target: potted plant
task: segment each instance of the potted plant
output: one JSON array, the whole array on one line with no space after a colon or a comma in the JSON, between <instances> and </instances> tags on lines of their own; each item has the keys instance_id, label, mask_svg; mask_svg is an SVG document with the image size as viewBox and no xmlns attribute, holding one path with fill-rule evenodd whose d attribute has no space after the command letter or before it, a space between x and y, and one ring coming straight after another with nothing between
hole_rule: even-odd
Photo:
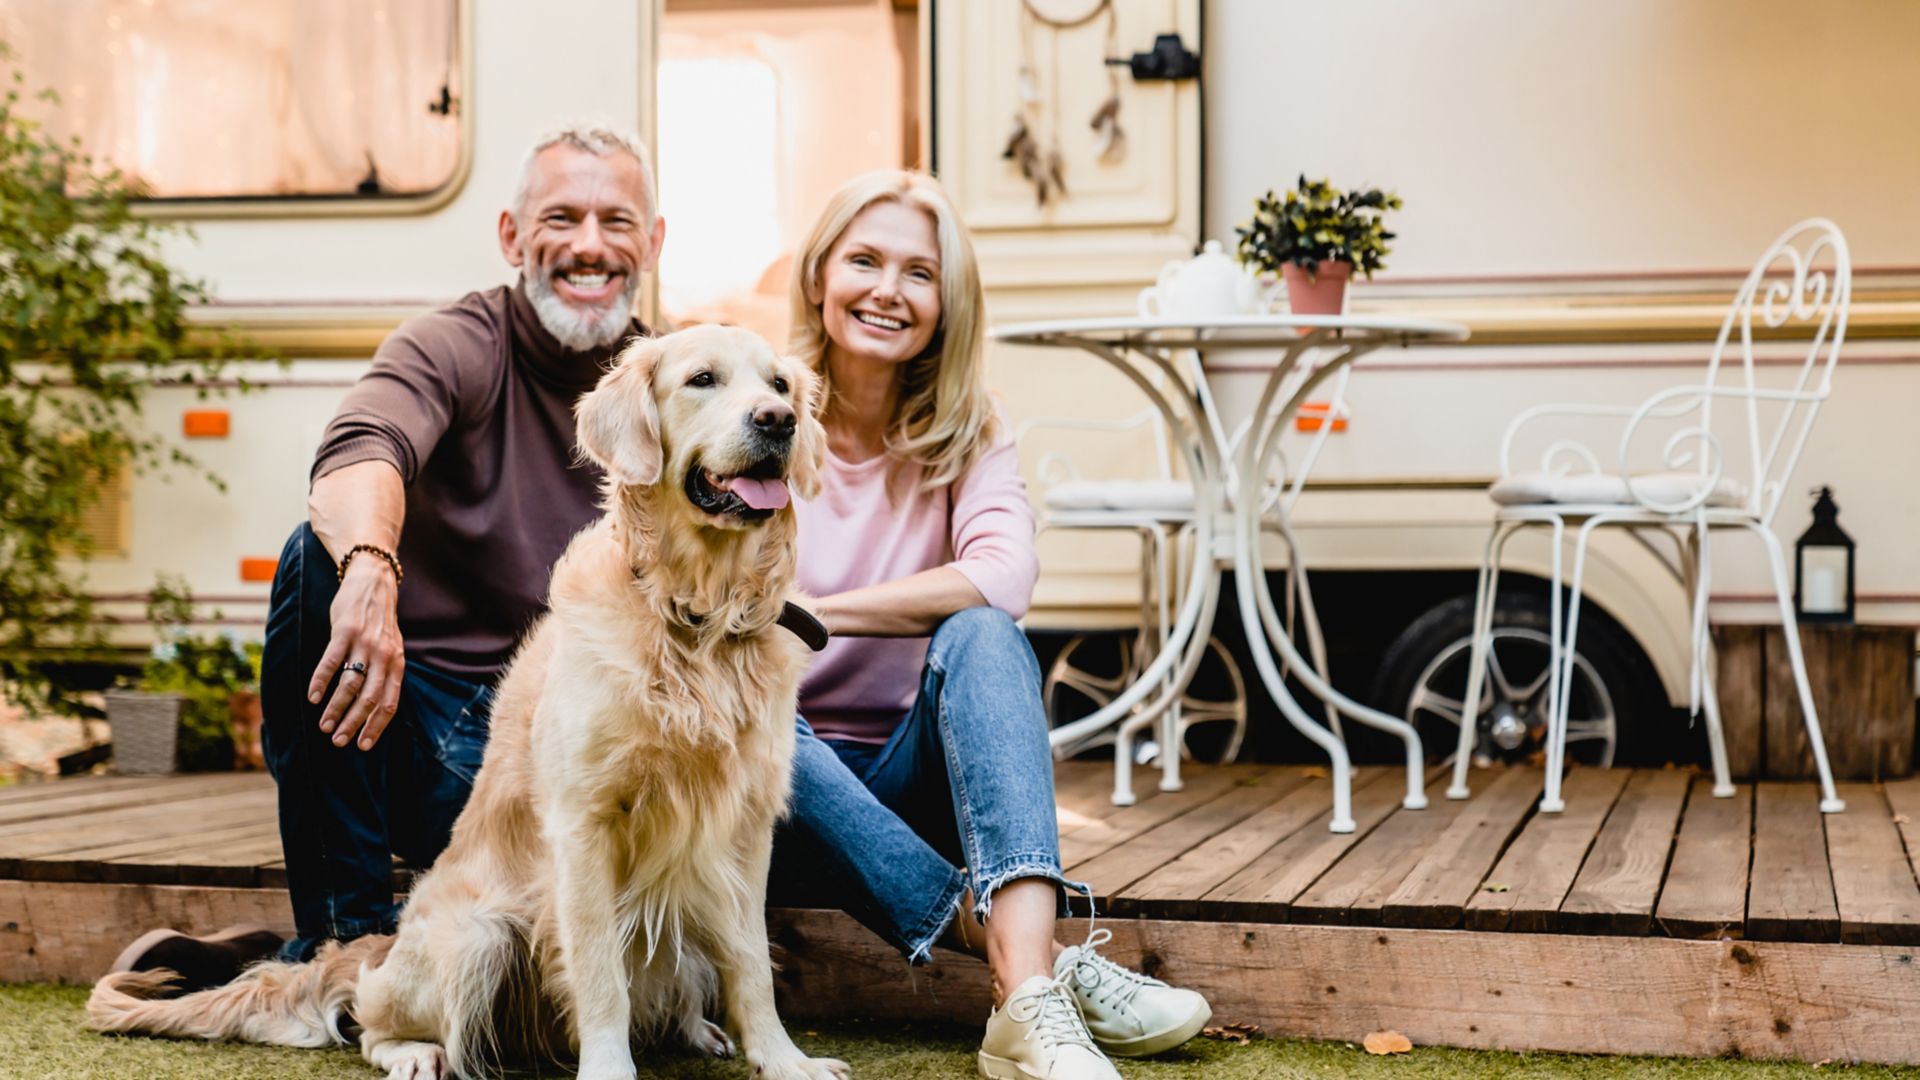
<instances>
[{"instance_id":1,"label":"potted plant","mask_svg":"<svg viewBox=\"0 0 1920 1080\"><path fill-rule=\"evenodd\" d=\"M1285 282L1293 314L1339 314L1344 310L1346 287L1355 270L1367 277L1380 268L1394 234L1383 229L1384 213L1403 206L1396 194L1376 189L1341 192L1324 179L1311 181L1301 174L1296 187L1279 198L1271 191L1257 200L1251 222L1236 228L1239 260L1261 272L1279 274Z\"/></svg>"},{"instance_id":2,"label":"potted plant","mask_svg":"<svg viewBox=\"0 0 1920 1080\"><path fill-rule=\"evenodd\" d=\"M250 718L256 711L260 650L258 643L237 643L229 634L195 635L187 631L192 601L184 588L163 578L149 601L148 614L157 634L153 651L133 684L107 693L107 711L113 739L115 768L122 773L157 773L222 770L250 765L257 752L257 724L236 723L236 717Z\"/></svg>"}]
</instances>

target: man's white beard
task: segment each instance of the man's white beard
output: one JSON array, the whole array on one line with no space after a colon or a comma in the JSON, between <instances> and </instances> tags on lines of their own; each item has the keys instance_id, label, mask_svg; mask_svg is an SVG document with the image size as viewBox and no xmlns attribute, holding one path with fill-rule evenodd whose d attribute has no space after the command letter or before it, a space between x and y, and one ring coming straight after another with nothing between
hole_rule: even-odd
<instances>
[{"instance_id":1,"label":"man's white beard","mask_svg":"<svg viewBox=\"0 0 1920 1080\"><path fill-rule=\"evenodd\" d=\"M604 308L591 312L571 306L557 296L549 274L534 272L526 275L526 286L529 298L543 327L567 350L582 352L613 345L630 331L631 314L638 283L637 275L628 273L624 290Z\"/></svg>"}]
</instances>

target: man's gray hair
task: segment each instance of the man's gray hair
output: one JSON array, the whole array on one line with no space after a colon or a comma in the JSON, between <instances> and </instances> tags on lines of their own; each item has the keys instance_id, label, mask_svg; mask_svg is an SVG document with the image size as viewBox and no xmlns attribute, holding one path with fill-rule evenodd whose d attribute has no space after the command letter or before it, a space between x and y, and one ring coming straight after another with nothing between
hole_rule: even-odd
<instances>
[{"instance_id":1,"label":"man's gray hair","mask_svg":"<svg viewBox=\"0 0 1920 1080\"><path fill-rule=\"evenodd\" d=\"M636 132L602 121L594 120L570 124L544 133L530 146L523 159L511 206L516 221L522 217L530 191L536 159L545 150L553 146L563 144L604 157L621 151L634 158L641 168L647 231L651 232L658 215L657 190L650 153Z\"/></svg>"}]
</instances>

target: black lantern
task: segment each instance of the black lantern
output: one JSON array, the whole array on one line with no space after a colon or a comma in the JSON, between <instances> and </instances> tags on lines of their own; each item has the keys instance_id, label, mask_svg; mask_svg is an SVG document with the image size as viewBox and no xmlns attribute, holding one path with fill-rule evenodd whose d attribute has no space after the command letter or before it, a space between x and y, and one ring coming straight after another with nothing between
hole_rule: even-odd
<instances>
[{"instance_id":1,"label":"black lantern","mask_svg":"<svg viewBox=\"0 0 1920 1080\"><path fill-rule=\"evenodd\" d=\"M1813 508L1813 523L1796 544L1795 608L1799 622L1852 623L1855 617L1855 593L1854 542L1837 524L1837 508L1830 488L1823 486L1815 492L1817 500Z\"/></svg>"}]
</instances>

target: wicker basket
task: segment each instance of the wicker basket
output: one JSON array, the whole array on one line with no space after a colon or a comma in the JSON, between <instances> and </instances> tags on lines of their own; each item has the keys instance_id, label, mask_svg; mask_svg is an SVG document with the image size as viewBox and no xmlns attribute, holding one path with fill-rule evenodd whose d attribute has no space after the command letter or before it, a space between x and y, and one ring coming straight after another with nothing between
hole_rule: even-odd
<instances>
[{"instance_id":1,"label":"wicker basket","mask_svg":"<svg viewBox=\"0 0 1920 1080\"><path fill-rule=\"evenodd\" d=\"M108 718L112 733L113 763L116 771L123 774L170 774L176 772L176 752L183 696L176 693L154 693L139 691L108 691L105 695Z\"/></svg>"}]
</instances>

